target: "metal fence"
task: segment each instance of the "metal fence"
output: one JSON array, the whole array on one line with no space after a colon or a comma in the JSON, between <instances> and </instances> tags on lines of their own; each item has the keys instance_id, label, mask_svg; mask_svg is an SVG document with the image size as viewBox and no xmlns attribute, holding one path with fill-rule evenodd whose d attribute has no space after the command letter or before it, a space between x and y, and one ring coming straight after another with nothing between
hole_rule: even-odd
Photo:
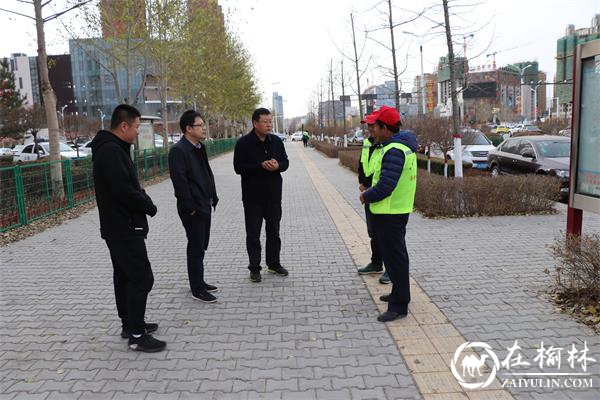
<instances>
[{"instance_id":1,"label":"metal fence","mask_svg":"<svg viewBox=\"0 0 600 400\"><path fill-rule=\"evenodd\" d=\"M92 173L92 156L88 157L50 162L32 163L0 168L0 232L18 227L89 201L94 198L94 185ZM134 153L134 163L137 169L140 180L147 180L168 172L168 152L160 149L150 151L146 150ZM223 139L204 142L209 156L214 156L233 149L237 139ZM63 190L53 191L51 179L51 166L55 163L62 163Z\"/></svg>"}]
</instances>

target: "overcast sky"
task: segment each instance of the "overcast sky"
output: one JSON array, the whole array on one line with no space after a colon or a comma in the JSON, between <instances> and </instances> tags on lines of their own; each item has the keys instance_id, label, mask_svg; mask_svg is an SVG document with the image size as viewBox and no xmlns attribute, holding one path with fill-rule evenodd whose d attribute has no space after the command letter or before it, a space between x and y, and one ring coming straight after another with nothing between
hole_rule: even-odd
<instances>
[{"instance_id":1,"label":"overcast sky","mask_svg":"<svg viewBox=\"0 0 600 400\"><path fill-rule=\"evenodd\" d=\"M365 44L365 29L370 31L385 25L385 18L380 11L387 11L386 2L373 0L219 0L231 28L238 34L253 58L258 81L264 96L263 105L271 107L271 91L277 91L283 95L285 116L290 117L305 114L309 100L318 89L320 80L327 81L329 65L333 59L335 74L339 77L342 52L351 55L350 13L354 11L359 46L364 48L360 67L367 70L361 78L362 88L389 80L387 68L392 66L390 52L384 48L390 44L389 31L370 32ZM469 65L483 65L493 60L485 55L496 52L496 62L499 66L526 60L538 60L541 69L548 73L548 80L553 81L555 70L556 40L563 35L567 24L574 24L576 28L589 27L593 16L600 13L600 0L487 0L477 7L464 9L462 14L452 19L451 23L456 29L457 53L462 54L463 34L474 32L474 37L467 39L467 55L471 60ZM401 70L406 69L401 77L403 91L411 92L414 76L420 73L418 38L401 32L405 31L419 35L439 31L432 28L443 16L433 10L427 13L431 19L421 19L396 29L397 60ZM36 51L34 21L0 12L0 57L18 52L34 55ZM439 57L447 53L445 37L438 35L422 37L424 53L424 72L433 72ZM52 55L68 52L67 37L60 21L52 21L47 30L48 49ZM395 23L407 20L424 7L441 1L428 0L411 2L392 0ZM13 0L0 0L0 7L23 11L33 16L32 7ZM349 60L344 60L344 72L348 83L347 92L356 91L355 74ZM65 0L55 0L54 9L61 10ZM474 3L480 0L460 0L460 4ZM342 93L339 84L335 89L336 98ZM398 7L415 7L410 11Z\"/></svg>"}]
</instances>

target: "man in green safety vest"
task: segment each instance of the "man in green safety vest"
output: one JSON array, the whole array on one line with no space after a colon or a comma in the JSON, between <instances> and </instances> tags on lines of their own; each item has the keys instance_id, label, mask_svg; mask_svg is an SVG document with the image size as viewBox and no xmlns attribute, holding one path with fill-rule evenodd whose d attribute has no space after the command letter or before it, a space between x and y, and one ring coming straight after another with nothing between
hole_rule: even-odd
<instances>
[{"instance_id":1,"label":"man in green safety vest","mask_svg":"<svg viewBox=\"0 0 600 400\"><path fill-rule=\"evenodd\" d=\"M372 186L372 173L369 169L368 164L371 156L375 148L374 127L378 111L376 110L370 114L366 115L364 120L361 121L361 124L366 124L369 133L369 137L364 139L358 169L359 191L363 192ZM359 275L377 274L381 274L378 281L383 284L390 284L389 274L383 268L383 261L380 252L377 247L374 231L372 227L372 215L369 208L369 205L365 204L365 214L368 234L370 239L371 255L371 262L363 268L358 269Z\"/></svg>"},{"instance_id":2,"label":"man in green safety vest","mask_svg":"<svg viewBox=\"0 0 600 400\"><path fill-rule=\"evenodd\" d=\"M418 147L415 135L409 131L400 131L401 122L399 113L394 108L382 106L378 111L373 129L377 144L369 161L368 167L373 176L372 187L359 194L361 203L369 205L377 247L381 252L382 258L392 283L392 290L390 294L381 296L380 300L388 302L388 309L377 318L380 322L392 321L407 316L410 299L409 268L409 258L405 241L406 227L410 213L413 211L414 199L416 190L417 165L415 152Z\"/></svg>"}]
</instances>

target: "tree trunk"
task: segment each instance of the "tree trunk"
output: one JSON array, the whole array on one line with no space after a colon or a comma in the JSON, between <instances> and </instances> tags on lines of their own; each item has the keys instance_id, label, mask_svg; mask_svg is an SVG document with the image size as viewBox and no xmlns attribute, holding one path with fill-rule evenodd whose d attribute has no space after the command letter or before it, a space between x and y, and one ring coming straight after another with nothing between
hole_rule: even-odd
<instances>
[{"instance_id":1,"label":"tree trunk","mask_svg":"<svg viewBox=\"0 0 600 400\"><path fill-rule=\"evenodd\" d=\"M392 7L391 0L388 0L389 12L389 24L391 39L391 47L393 66L394 88L395 92L394 93L394 97L396 109L400 114L400 93L398 81L399 78L398 73L396 58L395 42L392 12Z\"/></svg>"},{"instance_id":2,"label":"tree trunk","mask_svg":"<svg viewBox=\"0 0 600 400\"><path fill-rule=\"evenodd\" d=\"M42 0L34 0L34 4L36 24L38 51L38 66L40 75L45 111L49 133L51 170L52 191L55 196L64 197L64 192L62 174L62 168L59 143L60 137L60 132L56 108L56 97L49 80L47 57L45 40L44 23L42 13Z\"/></svg>"},{"instance_id":3,"label":"tree trunk","mask_svg":"<svg viewBox=\"0 0 600 400\"><path fill-rule=\"evenodd\" d=\"M332 104L331 102L333 118L333 124L335 130L337 127L336 113L335 102L334 92L333 71L333 60L331 60L330 65L330 85Z\"/></svg>"},{"instance_id":4,"label":"tree trunk","mask_svg":"<svg viewBox=\"0 0 600 400\"><path fill-rule=\"evenodd\" d=\"M167 105L168 95L168 90L166 78L164 75L165 71L164 70L162 75L161 73L161 111L163 123L163 149L165 152L168 147L168 131L169 127L168 120L168 109Z\"/></svg>"},{"instance_id":5,"label":"tree trunk","mask_svg":"<svg viewBox=\"0 0 600 400\"><path fill-rule=\"evenodd\" d=\"M448 60L450 71L450 87L452 106L452 116L454 144L455 168L455 178L463 178L462 161L462 147L460 131L460 120L459 109L456 86L456 72L451 31L448 7L448 0L443 0L444 15L445 21L445 28L448 51Z\"/></svg>"},{"instance_id":6,"label":"tree trunk","mask_svg":"<svg viewBox=\"0 0 600 400\"><path fill-rule=\"evenodd\" d=\"M360 75L359 68L357 51L355 35L354 23L353 14L350 14L351 18L352 29L353 43L354 52L355 56L354 60L356 72L357 89L358 95L359 110L360 118L361 122L364 118L362 104L361 88L360 83Z\"/></svg>"}]
</instances>

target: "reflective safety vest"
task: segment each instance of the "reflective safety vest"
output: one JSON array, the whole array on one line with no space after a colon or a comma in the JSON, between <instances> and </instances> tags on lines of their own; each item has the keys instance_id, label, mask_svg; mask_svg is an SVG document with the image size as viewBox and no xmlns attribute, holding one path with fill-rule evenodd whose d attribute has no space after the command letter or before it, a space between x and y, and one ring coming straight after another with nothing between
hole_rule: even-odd
<instances>
[{"instance_id":1,"label":"reflective safety vest","mask_svg":"<svg viewBox=\"0 0 600 400\"><path fill-rule=\"evenodd\" d=\"M405 157L402 173L396 186L391 195L378 202L370 203L370 209L373 214L405 214L413 212L414 200L416 192L417 162L416 154L407 146L399 143L391 143L380 149L376 149L371 156L369 164L369 169L373 174L373 188L377 183L381 177L382 163L384 156L390 149L394 148L403 152Z\"/></svg>"},{"instance_id":2,"label":"reflective safety vest","mask_svg":"<svg viewBox=\"0 0 600 400\"><path fill-rule=\"evenodd\" d=\"M366 177L368 177L372 175L372 174L369 169L369 151L372 145L371 141L367 139L364 139L361 153L360 162L363 168L363 171Z\"/></svg>"}]
</instances>

